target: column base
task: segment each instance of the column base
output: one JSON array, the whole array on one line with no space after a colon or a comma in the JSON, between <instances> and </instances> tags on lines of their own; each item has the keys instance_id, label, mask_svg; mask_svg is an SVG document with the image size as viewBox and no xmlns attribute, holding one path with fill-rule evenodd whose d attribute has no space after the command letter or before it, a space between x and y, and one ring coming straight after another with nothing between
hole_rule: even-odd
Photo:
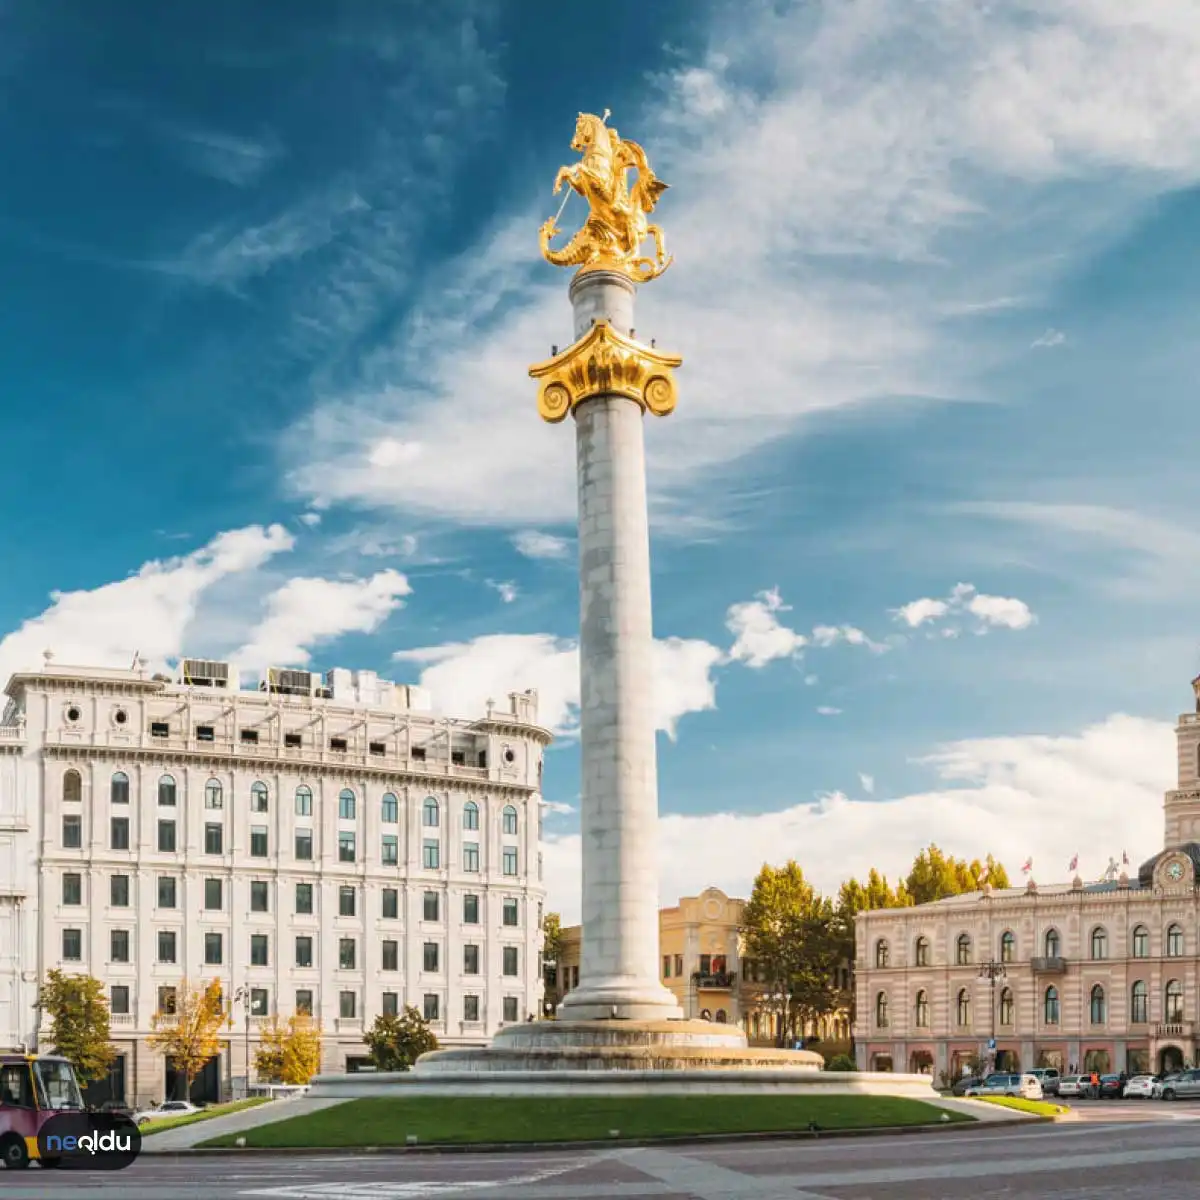
<instances>
[{"instance_id":1,"label":"column base","mask_svg":"<svg viewBox=\"0 0 1200 1200\"><path fill-rule=\"evenodd\" d=\"M674 994L656 981L649 982L625 977L617 977L586 982L569 993L558 1007L563 1020L574 1021L605 1020L659 1021L683 1019L683 1010Z\"/></svg>"}]
</instances>

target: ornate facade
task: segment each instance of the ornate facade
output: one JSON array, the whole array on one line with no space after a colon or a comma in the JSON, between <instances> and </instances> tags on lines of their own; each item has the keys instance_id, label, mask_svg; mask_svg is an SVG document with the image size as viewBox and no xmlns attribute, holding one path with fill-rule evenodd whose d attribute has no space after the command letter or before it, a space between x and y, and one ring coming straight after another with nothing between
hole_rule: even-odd
<instances>
[{"instance_id":1,"label":"ornate facade","mask_svg":"<svg viewBox=\"0 0 1200 1200\"><path fill-rule=\"evenodd\" d=\"M35 1005L38 983L51 968L98 977L108 992L119 1059L111 1090L136 1103L163 1098L171 1081L167 1063L145 1042L155 1011L168 1009L182 982L218 979L232 1004L220 1055L199 1083L208 1097L240 1088L264 1021L307 1009L325 1032L323 1070L347 1070L365 1055L362 1033L376 1015L411 1004L423 1012L446 1045L484 1044L499 1027L539 1012L541 931L540 780L549 733L537 726L536 694L519 692L475 722L434 716L419 690L389 683L368 672L271 672L256 691L241 691L233 666L186 660L175 679L144 672L54 666L41 671L12 677L0 733L0 1046L34 1048L44 1039Z\"/></svg>"},{"instance_id":2,"label":"ornate facade","mask_svg":"<svg viewBox=\"0 0 1200 1200\"><path fill-rule=\"evenodd\" d=\"M856 1051L860 1069L962 1073L969 1061L994 1055L998 1069L1158 1070L1196 1061L1200 982L1200 679L1193 682L1198 712L1181 716L1177 724L1178 787L1165 795L1164 849L1131 874L1116 867L1104 882L1040 886L1031 879L1025 887L982 891L911 908L862 913L856 921Z\"/></svg>"}]
</instances>

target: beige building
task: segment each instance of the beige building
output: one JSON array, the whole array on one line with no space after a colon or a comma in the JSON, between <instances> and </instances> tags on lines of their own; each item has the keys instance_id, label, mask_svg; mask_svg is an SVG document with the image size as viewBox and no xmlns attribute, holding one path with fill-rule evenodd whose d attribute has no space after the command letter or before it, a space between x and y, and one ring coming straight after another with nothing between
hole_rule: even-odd
<instances>
[{"instance_id":1,"label":"beige building","mask_svg":"<svg viewBox=\"0 0 1200 1200\"><path fill-rule=\"evenodd\" d=\"M1196 1061L1200 978L1200 773L1200 681L1193 681L1197 711L1177 721L1178 786L1165 796L1164 849L1135 870L1112 862L1103 882L1038 885L1032 878L1024 887L974 893L916 907L860 914L856 923L856 1052L861 1069L963 1073L970 1059L995 1054L997 1068L1024 1069L1041 1065L1090 1070L1156 1070Z\"/></svg>"},{"instance_id":2,"label":"beige building","mask_svg":"<svg viewBox=\"0 0 1200 1200\"><path fill-rule=\"evenodd\" d=\"M741 925L745 899L731 898L718 888L708 888L697 896L682 898L676 906L659 910L659 949L661 982L674 993L686 1017L741 1025L752 1044L775 1045L781 1002L761 977L755 962L744 957ZM562 949L557 969L547 980L547 1000L549 1010L578 983L581 928L574 926L563 929ZM842 1012L794 1036L819 1037L825 1042L849 1039L849 1016ZM840 986L849 991L849 966L840 970Z\"/></svg>"}]
</instances>

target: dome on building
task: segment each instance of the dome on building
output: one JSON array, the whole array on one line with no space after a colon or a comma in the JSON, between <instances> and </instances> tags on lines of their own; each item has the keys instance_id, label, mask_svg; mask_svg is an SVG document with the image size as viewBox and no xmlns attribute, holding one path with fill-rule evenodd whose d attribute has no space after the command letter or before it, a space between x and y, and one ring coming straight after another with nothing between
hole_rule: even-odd
<instances>
[{"instance_id":1,"label":"dome on building","mask_svg":"<svg viewBox=\"0 0 1200 1200\"><path fill-rule=\"evenodd\" d=\"M1194 871L1194 881L1200 885L1200 843L1194 842L1189 842L1181 846L1164 849L1141 864L1138 870L1138 880L1139 886L1148 888L1152 886L1155 869L1160 861L1165 857L1172 854L1185 854L1192 860Z\"/></svg>"}]
</instances>

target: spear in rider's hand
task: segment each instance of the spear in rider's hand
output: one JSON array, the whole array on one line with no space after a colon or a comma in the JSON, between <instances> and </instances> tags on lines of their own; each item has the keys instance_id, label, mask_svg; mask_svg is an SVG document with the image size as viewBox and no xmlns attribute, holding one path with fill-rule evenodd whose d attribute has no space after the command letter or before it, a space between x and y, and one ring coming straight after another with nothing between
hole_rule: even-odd
<instances>
[{"instance_id":1,"label":"spear in rider's hand","mask_svg":"<svg viewBox=\"0 0 1200 1200\"><path fill-rule=\"evenodd\" d=\"M556 228L568 201L569 201L573 189L568 186L566 193L558 211L553 221L553 226ZM602 123L606 123L611 114L611 110L606 108L601 119Z\"/></svg>"}]
</instances>

